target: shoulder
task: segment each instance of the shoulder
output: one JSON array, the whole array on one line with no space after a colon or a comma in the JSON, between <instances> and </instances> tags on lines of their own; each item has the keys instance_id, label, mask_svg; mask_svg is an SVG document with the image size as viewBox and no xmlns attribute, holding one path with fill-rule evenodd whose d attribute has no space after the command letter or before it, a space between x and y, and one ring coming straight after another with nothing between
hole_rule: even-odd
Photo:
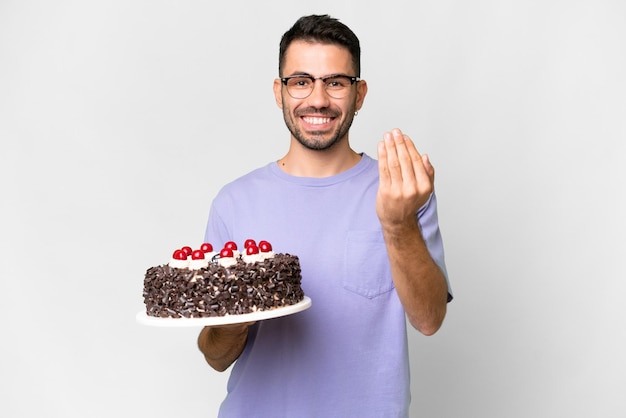
<instances>
[{"instance_id":1,"label":"shoulder","mask_svg":"<svg viewBox=\"0 0 626 418\"><path fill-rule=\"evenodd\" d=\"M264 166L251 171L222 186L219 194L222 194L240 191L243 188L247 188L246 189L259 183L271 181L272 173L271 166L276 163L272 162Z\"/></svg>"}]
</instances>

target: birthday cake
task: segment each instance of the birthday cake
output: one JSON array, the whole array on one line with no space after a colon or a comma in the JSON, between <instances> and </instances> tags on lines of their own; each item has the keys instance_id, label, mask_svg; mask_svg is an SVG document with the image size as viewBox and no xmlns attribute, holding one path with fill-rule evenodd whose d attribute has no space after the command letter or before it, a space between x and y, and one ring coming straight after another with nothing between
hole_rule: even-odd
<instances>
[{"instance_id":1,"label":"birthday cake","mask_svg":"<svg viewBox=\"0 0 626 418\"><path fill-rule=\"evenodd\" d=\"M298 256L282 253L274 253L270 242L249 240L244 243L244 249L240 253L235 242L226 242L220 252L214 252L212 243L203 243L196 251L188 246L175 250L169 263L148 268L144 278L143 295L147 316L162 318L200 318L244 314L274 309L296 304L305 298L301 285L301 271Z\"/></svg>"}]
</instances>

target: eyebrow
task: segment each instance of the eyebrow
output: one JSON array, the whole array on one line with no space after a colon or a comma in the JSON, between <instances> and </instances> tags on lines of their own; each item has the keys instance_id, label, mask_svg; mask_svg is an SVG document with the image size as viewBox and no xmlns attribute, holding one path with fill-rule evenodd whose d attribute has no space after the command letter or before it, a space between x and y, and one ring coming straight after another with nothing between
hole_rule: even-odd
<instances>
[{"instance_id":1,"label":"eyebrow","mask_svg":"<svg viewBox=\"0 0 626 418\"><path fill-rule=\"evenodd\" d=\"M312 78L312 75L306 72L302 71L297 71L295 72L294 72L289 75L284 75L283 77L301 76L311 76Z\"/></svg>"},{"instance_id":2,"label":"eyebrow","mask_svg":"<svg viewBox=\"0 0 626 418\"><path fill-rule=\"evenodd\" d=\"M285 77L304 76L308 77L317 78L309 73L303 71L301 72L296 71L290 75L286 76L282 76ZM348 75L343 73L332 73L322 76L320 76L320 78L324 78L336 76L352 77Z\"/></svg>"}]
</instances>

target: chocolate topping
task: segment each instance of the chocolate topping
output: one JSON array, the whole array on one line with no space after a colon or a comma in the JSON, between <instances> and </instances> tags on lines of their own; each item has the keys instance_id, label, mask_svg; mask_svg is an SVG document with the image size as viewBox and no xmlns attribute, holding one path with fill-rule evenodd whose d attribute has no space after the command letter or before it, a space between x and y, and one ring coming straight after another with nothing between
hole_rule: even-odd
<instances>
[{"instance_id":1,"label":"chocolate topping","mask_svg":"<svg viewBox=\"0 0 626 418\"><path fill-rule=\"evenodd\" d=\"M296 304L303 299L304 294L301 288L301 271L298 257L288 254L275 254L273 258L251 264L246 263L239 258L236 265L227 268L211 263L208 267L195 270L174 268L167 265L163 265L149 268L145 274L143 294L147 315L157 317L184 317L188 318L209 317L243 314Z\"/></svg>"}]
</instances>

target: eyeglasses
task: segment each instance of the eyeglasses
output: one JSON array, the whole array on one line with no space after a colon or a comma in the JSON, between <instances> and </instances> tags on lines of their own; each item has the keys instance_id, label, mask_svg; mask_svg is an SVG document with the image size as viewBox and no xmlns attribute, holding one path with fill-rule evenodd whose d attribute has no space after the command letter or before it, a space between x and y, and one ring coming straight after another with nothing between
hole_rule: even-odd
<instances>
[{"instance_id":1,"label":"eyeglasses","mask_svg":"<svg viewBox=\"0 0 626 418\"><path fill-rule=\"evenodd\" d=\"M303 99L308 97L312 92L314 88L316 80L321 80L324 86L326 92L331 98L340 99L345 97L349 94L351 86L361 79L358 77L336 74L319 77L315 77L303 74L301 75L295 75L281 78L282 83L286 86L288 94L295 99Z\"/></svg>"}]
</instances>

